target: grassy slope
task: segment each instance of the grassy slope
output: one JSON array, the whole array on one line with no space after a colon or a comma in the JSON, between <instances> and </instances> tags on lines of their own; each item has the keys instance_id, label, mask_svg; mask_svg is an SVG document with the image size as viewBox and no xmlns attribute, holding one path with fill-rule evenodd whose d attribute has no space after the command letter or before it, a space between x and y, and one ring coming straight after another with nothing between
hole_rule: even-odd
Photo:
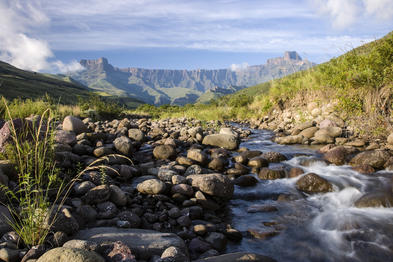
<instances>
[{"instance_id":1,"label":"grassy slope","mask_svg":"<svg viewBox=\"0 0 393 262\"><path fill-rule=\"evenodd\" d=\"M61 103L68 104L75 104L76 101L75 96L88 97L89 92L87 88L68 79L61 79L58 77L53 77L38 73L21 70L6 63L0 61L0 94L8 99L21 98L30 98L35 99L40 98L47 94L56 99L59 99Z\"/></svg>"},{"instance_id":2,"label":"grassy slope","mask_svg":"<svg viewBox=\"0 0 393 262\"><path fill-rule=\"evenodd\" d=\"M362 128L361 123L367 123L370 129L374 128L385 129L390 126L389 122L392 118L393 102L393 32L382 38L352 50L341 56L306 71L299 72L283 78L241 90L237 93L220 98L214 101L209 105L196 105L183 108L171 108L155 115L160 117L177 116L189 116L207 120L221 118L225 119L236 118L240 119L259 118L272 112L274 108L281 109L302 110L307 107L308 103L315 102L320 105L334 102L336 114L345 120L355 122Z\"/></svg>"}]
</instances>

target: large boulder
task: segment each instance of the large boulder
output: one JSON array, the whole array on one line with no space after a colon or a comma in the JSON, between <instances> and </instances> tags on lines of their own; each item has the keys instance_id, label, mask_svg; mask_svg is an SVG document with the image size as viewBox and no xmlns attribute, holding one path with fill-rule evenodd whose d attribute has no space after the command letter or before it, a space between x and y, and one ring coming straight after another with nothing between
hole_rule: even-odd
<instances>
[{"instance_id":1,"label":"large boulder","mask_svg":"<svg viewBox=\"0 0 393 262\"><path fill-rule=\"evenodd\" d=\"M232 253L216 256L206 258L202 259L196 260L196 262L275 262L277 261L269 257L257 254L244 252L238 252L236 253Z\"/></svg>"},{"instance_id":2,"label":"large boulder","mask_svg":"<svg viewBox=\"0 0 393 262\"><path fill-rule=\"evenodd\" d=\"M38 262L68 262L72 261L73 262L105 262L105 260L95 252L89 251L83 249L71 248L59 247L50 250L43 254L37 261Z\"/></svg>"},{"instance_id":3,"label":"large boulder","mask_svg":"<svg viewBox=\"0 0 393 262\"><path fill-rule=\"evenodd\" d=\"M313 173L309 173L300 178L296 183L296 188L301 191L311 194L316 193L322 193L331 192L333 189L332 184L331 184L325 179Z\"/></svg>"},{"instance_id":4,"label":"large boulder","mask_svg":"<svg viewBox=\"0 0 393 262\"><path fill-rule=\"evenodd\" d=\"M226 128L221 128L219 132L219 134L223 134L232 135L238 137L239 135L238 133L231 128L229 127L224 127Z\"/></svg>"},{"instance_id":5,"label":"large boulder","mask_svg":"<svg viewBox=\"0 0 393 262\"><path fill-rule=\"evenodd\" d=\"M171 159L175 157L176 155L176 151L174 147L170 145L158 145L160 146L156 146L153 151L153 154L156 159Z\"/></svg>"},{"instance_id":6,"label":"large boulder","mask_svg":"<svg viewBox=\"0 0 393 262\"><path fill-rule=\"evenodd\" d=\"M217 147L221 147L229 150L233 150L237 149L239 145L239 141L237 137L233 135L229 134L211 134L213 135L208 135L203 138L202 144L207 145L215 146Z\"/></svg>"},{"instance_id":7,"label":"large boulder","mask_svg":"<svg viewBox=\"0 0 393 262\"><path fill-rule=\"evenodd\" d=\"M376 150L374 151L369 151L361 152L351 159L350 164L354 166L367 165L377 169L383 169L385 164L388 160L390 158L390 154L388 152L381 150Z\"/></svg>"},{"instance_id":8,"label":"large boulder","mask_svg":"<svg viewBox=\"0 0 393 262\"><path fill-rule=\"evenodd\" d=\"M63 121L62 127L63 125L63 130L67 131L71 131L75 133L75 134L79 134L85 132L89 131L88 130L86 126L80 119L73 116L66 116Z\"/></svg>"},{"instance_id":9,"label":"large boulder","mask_svg":"<svg viewBox=\"0 0 393 262\"><path fill-rule=\"evenodd\" d=\"M117 241L121 241L129 247L139 260L147 260L154 255L161 256L164 251L171 246L179 248L182 253L187 254L186 246L183 240L173 233L163 233L151 230L133 229L123 229L111 227L98 227L96 228L92 228L79 231L75 238L76 239L86 240L99 243Z\"/></svg>"},{"instance_id":10,"label":"large boulder","mask_svg":"<svg viewBox=\"0 0 393 262\"><path fill-rule=\"evenodd\" d=\"M121 136L121 137L116 138L113 143L117 151L124 155L129 156L131 156L134 151L135 153L135 148L132 142L129 138L125 136Z\"/></svg>"},{"instance_id":11,"label":"large boulder","mask_svg":"<svg viewBox=\"0 0 393 262\"><path fill-rule=\"evenodd\" d=\"M165 192L166 188L166 187L165 183L157 179L150 179L146 180L137 185L137 189L140 193L147 194L161 194Z\"/></svg>"},{"instance_id":12,"label":"large boulder","mask_svg":"<svg viewBox=\"0 0 393 262\"><path fill-rule=\"evenodd\" d=\"M202 192L212 196L215 196L224 198L229 199L232 197L234 190L234 186L231 180L227 177L223 175L218 173L212 174L205 174L191 175L187 177L187 181L194 187L198 188Z\"/></svg>"}]
</instances>

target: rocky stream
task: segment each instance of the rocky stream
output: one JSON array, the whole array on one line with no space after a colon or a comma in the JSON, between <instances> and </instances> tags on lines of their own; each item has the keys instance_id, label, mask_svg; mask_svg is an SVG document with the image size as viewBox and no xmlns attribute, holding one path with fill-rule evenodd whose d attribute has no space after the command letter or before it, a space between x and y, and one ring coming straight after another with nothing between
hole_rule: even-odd
<instances>
[{"instance_id":1,"label":"rocky stream","mask_svg":"<svg viewBox=\"0 0 393 262\"><path fill-rule=\"evenodd\" d=\"M207 122L183 118L153 121L147 118L134 116L112 121L94 121L88 118L82 120L68 116L57 126L55 152L57 164L65 178L78 168L85 167L99 158L107 156L105 163L111 169L86 171L74 186L52 227L45 245L27 248L2 219L0 229L0 261L91 261L126 262L139 261L156 262L213 261L391 261L393 256L393 210L392 173L393 159L391 150L377 148L365 150L365 145L340 145L334 141L343 141L343 130L332 123L309 123L299 126L296 133L288 136L233 123ZM17 186L17 174L9 162L2 160L0 164L0 182L12 188ZM8 123L3 123L0 133L7 134ZM9 137L1 136L1 146L10 141ZM313 147L304 142L316 137ZM7 209L1 205L0 213L7 216ZM126 155L131 161L115 155Z\"/></svg>"}]
</instances>

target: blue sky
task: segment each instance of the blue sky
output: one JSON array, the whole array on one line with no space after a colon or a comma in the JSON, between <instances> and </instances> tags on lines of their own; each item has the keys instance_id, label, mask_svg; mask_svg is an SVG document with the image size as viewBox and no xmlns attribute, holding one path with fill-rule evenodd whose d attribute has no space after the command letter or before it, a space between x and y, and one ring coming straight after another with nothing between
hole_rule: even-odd
<instances>
[{"instance_id":1,"label":"blue sky","mask_svg":"<svg viewBox=\"0 0 393 262\"><path fill-rule=\"evenodd\" d=\"M77 62L83 58L92 59L106 56L112 64L119 67L134 67L180 69L209 68L229 68L233 64L264 64L267 58L279 56L286 50L297 50L301 56L315 62L324 62L361 44L379 38L393 30L393 0L387 0L191 0L66 0L0 0L0 59L25 69L40 71L61 72L81 69Z\"/></svg>"}]
</instances>

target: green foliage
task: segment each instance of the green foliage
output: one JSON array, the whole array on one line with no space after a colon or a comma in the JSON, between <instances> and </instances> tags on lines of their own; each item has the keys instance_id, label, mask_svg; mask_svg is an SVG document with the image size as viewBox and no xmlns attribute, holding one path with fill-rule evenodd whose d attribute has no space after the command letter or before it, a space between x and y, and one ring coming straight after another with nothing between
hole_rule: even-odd
<instances>
[{"instance_id":1,"label":"green foliage","mask_svg":"<svg viewBox=\"0 0 393 262\"><path fill-rule=\"evenodd\" d=\"M107 119L117 117L124 111L124 107L119 104L115 101L114 100L110 101L106 100L98 95L90 94L89 98L87 99L79 97L78 100L78 104L80 107L82 111L86 111L93 110L100 118Z\"/></svg>"}]
</instances>

